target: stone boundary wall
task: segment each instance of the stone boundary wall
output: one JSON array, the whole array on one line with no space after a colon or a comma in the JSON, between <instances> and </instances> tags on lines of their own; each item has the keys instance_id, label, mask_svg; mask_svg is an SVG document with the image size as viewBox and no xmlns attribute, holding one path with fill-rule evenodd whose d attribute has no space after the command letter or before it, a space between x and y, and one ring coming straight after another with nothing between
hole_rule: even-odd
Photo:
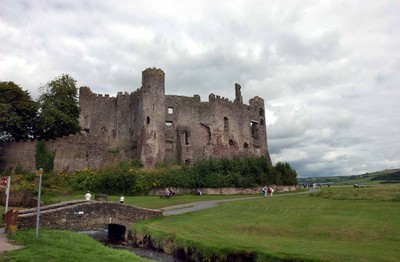
<instances>
[{"instance_id":1,"label":"stone boundary wall","mask_svg":"<svg viewBox=\"0 0 400 262\"><path fill-rule=\"evenodd\" d=\"M178 188L170 187L172 191L179 195L180 194L188 194L195 193L199 189L203 194L216 195L231 195L238 194L236 195L245 194L261 194L261 185L260 187L250 188L200 188L196 189L184 188ZM270 187L274 189L274 192L285 192L294 191L299 189L298 185L287 186L277 185L271 185ZM155 189L148 194L152 195L164 195L165 189Z\"/></svg>"},{"instance_id":2,"label":"stone boundary wall","mask_svg":"<svg viewBox=\"0 0 400 262\"><path fill-rule=\"evenodd\" d=\"M49 206L41 208L40 217L40 227L65 230L82 230L102 226L109 224L117 224L125 226L144 220L152 219L162 216L162 211L131 206L117 203L102 201L87 201L77 200ZM26 228L31 228L36 226L36 208L21 211L18 218L17 227L21 229Z\"/></svg>"}]
</instances>

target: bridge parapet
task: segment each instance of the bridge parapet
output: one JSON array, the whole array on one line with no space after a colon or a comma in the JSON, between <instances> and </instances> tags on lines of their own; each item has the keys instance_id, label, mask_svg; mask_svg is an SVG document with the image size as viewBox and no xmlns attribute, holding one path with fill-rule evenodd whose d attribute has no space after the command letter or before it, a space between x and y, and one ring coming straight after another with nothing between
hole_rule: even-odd
<instances>
[{"instance_id":1,"label":"bridge parapet","mask_svg":"<svg viewBox=\"0 0 400 262\"><path fill-rule=\"evenodd\" d=\"M41 208L40 217L40 227L65 230L81 230L88 229L109 224L118 224L126 227L133 223L136 223L140 221L156 218L162 216L162 211L143 208L122 204L105 201L70 201ZM18 219L17 228L30 228L36 226L36 208L21 211Z\"/></svg>"}]
</instances>

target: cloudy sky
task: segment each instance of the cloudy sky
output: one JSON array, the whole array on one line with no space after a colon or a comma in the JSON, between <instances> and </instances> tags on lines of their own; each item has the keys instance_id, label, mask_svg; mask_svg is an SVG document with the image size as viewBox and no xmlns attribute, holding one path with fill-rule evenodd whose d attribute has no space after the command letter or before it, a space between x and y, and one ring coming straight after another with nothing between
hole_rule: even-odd
<instances>
[{"instance_id":1,"label":"cloudy sky","mask_svg":"<svg viewBox=\"0 0 400 262\"><path fill-rule=\"evenodd\" d=\"M115 0L87 1L70 1L0 0L0 81L13 81L29 92L35 100L39 96L38 88L65 72L76 79L78 86L88 86L96 93L115 95L119 91L133 92L141 85L141 71L149 67L161 68L166 74L166 94L191 96L198 93L205 102L211 92L234 100L234 83L241 83L244 102L257 95L266 101L268 143L273 162L288 161L297 171L299 177L342 175L351 175L400 167L400 4L399 0L327 1L320 0L300 1L281 0L177 1L160 0L130 1Z\"/></svg>"}]
</instances>

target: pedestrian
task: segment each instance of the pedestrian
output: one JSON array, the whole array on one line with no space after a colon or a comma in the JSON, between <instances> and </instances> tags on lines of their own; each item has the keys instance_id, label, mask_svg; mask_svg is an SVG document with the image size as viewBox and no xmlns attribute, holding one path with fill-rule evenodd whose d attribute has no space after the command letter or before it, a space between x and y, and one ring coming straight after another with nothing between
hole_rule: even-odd
<instances>
[{"instance_id":1,"label":"pedestrian","mask_svg":"<svg viewBox=\"0 0 400 262\"><path fill-rule=\"evenodd\" d=\"M124 204L124 196L121 196L120 199L120 203L123 204Z\"/></svg>"},{"instance_id":2,"label":"pedestrian","mask_svg":"<svg viewBox=\"0 0 400 262\"><path fill-rule=\"evenodd\" d=\"M262 192L264 197L267 197L267 187L266 184L263 188L262 186Z\"/></svg>"},{"instance_id":3,"label":"pedestrian","mask_svg":"<svg viewBox=\"0 0 400 262\"><path fill-rule=\"evenodd\" d=\"M90 201L91 199L91 195L89 191L88 191L85 196L85 200Z\"/></svg>"},{"instance_id":4,"label":"pedestrian","mask_svg":"<svg viewBox=\"0 0 400 262\"><path fill-rule=\"evenodd\" d=\"M271 190L271 196L273 196L274 189L272 187Z\"/></svg>"},{"instance_id":5,"label":"pedestrian","mask_svg":"<svg viewBox=\"0 0 400 262\"><path fill-rule=\"evenodd\" d=\"M267 190L267 196L270 195L271 195L271 189L268 185Z\"/></svg>"},{"instance_id":6,"label":"pedestrian","mask_svg":"<svg viewBox=\"0 0 400 262\"><path fill-rule=\"evenodd\" d=\"M167 199L168 198L172 195L170 195L170 190L167 186L167 189L166 187L164 191L164 195Z\"/></svg>"}]
</instances>

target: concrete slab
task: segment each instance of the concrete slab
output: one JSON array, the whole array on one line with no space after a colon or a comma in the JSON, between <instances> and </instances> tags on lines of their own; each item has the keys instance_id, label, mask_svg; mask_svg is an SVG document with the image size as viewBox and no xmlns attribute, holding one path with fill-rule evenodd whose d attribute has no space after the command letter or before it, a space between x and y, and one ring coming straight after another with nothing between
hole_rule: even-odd
<instances>
[{"instance_id":1,"label":"concrete slab","mask_svg":"<svg viewBox=\"0 0 400 262\"><path fill-rule=\"evenodd\" d=\"M2 253L6 251L11 251L22 248L24 246L14 244L11 240L7 239L7 235L4 232L4 228L0 228L0 253Z\"/></svg>"}]
</instances>

